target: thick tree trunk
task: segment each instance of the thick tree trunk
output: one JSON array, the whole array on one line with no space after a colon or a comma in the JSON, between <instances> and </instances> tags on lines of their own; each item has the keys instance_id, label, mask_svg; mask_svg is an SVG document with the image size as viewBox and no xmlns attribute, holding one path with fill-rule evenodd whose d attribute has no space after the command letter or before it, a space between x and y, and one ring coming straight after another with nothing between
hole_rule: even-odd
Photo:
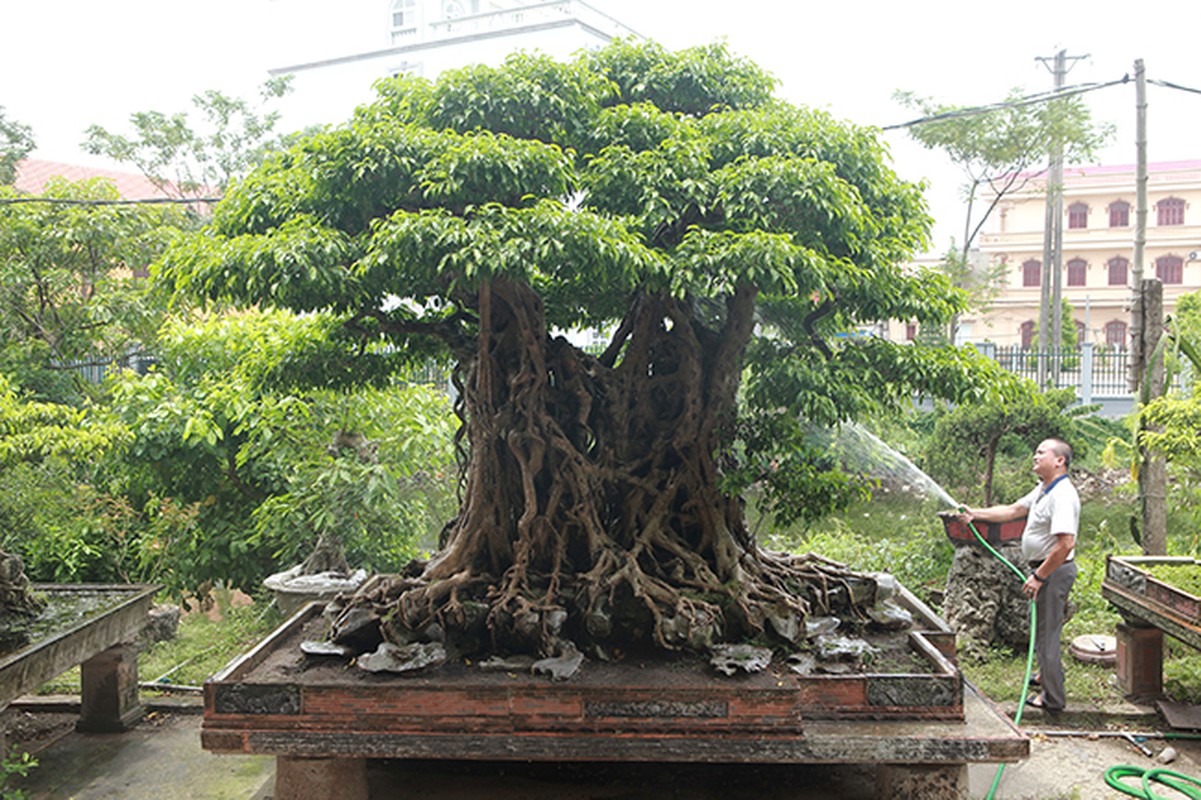
<instances>
[{"instance_id":1,"label":"thick tree trunk","mask_svg":"<svg viewBox=\"0 0 1201 800\"><path fill-rule=\"evenodd\" d=\"M665 296L642 296L635 301L608 351L598 359L547 333L540 297L527 286L498 278L478 292L479 350L464 364L463 401L468 452L461 512L447 529L445 548L416 577L398 578L368 598L386 622L384 638L404 642L435 629L465 652L488 650L553 654L570 642L601 657L634 647L701 650L716 642L743 639L767 630L795 641L804 634L804 616L814 604L822 608L851 594L843 568L814 557L792 557L758 551L746 530L740 498L721 492L717 455L730 436L744 351L753 327L754 290L740 289L726 303L715 323L703 324L685 302Z\"/></svg>"}]
</instances>

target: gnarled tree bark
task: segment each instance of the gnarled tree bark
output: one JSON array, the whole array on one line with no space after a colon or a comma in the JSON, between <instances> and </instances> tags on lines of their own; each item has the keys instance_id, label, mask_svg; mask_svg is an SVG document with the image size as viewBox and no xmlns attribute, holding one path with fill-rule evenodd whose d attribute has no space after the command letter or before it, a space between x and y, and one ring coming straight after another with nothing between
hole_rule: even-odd
<instances>
[{"instance_id":1,"label":"gnarled tree bark","mask_svg":"<svg viewBox=\"0 0 1201 800\"><path fill-rule=\"evenodd\" d=\"M721 491L718 455L731 436L744 351L753 330L755 289L740 286L717 312L665 294L641 294L600 358L588 354L547 331L541 299L530 286L496 277L466 302L478 315L478 348L460 354L461 406L467 449L461 509L444 533L445 547L421 569L377 584L354 604L373 608L381 619L384 638L396 642L443 637L461 651L557 653L569 642L602 657L635 648L702 650L717 642L743 640L765 634L799 643L810 611L855 613L847 569L815 556L791 556L760 551L746 528L741 497Z\"/></svg>"}]
</instances>

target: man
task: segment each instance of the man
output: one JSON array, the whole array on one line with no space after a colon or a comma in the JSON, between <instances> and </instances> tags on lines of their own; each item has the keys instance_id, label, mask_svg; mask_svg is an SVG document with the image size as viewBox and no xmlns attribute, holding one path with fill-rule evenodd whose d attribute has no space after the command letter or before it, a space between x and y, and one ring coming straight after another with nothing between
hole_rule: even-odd
<instances>
[{"instance_id":1,"label":"man","mask_svg":"<svg viewBox=\"0 0 1201 800\"><path fill-rule=\"evenodd\" d=\"M1072 455L1071 447L1060 439L1048 439L1040 443L1033 456L1033 471L1041 481L1031 492L1013 504L977 509L965 509L962 518L966 521L998 522L1028 514L1022 538L1022 554L1032 572L1023 585L1023 592L1035 601L1037 621L1035 645L1040 671L1042 694L1025 699L1027 704L1054 713L1062 710L1066 704L1060 640L1069 593L1077 575L1074 559L1074 548L1079 525L1080 505L1078 493L1067 477Z\"/></svg>"}]
</instances>

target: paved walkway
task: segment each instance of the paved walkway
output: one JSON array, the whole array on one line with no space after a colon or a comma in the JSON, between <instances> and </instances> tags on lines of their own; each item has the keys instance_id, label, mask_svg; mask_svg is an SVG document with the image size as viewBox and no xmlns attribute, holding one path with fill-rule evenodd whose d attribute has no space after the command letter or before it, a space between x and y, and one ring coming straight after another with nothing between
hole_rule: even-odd
<instances>
[{"instance_id":1,"label":"paved walkway","mask_svg":"<svg viewBox=\"0 0 1201 800\"><path fill-rule=\"evenodd\" d=\"M70 798L74 800L156 800L186 798L197 800L269 800L273 794L274 760L270 757L215 755L202 750L199 743L200 714L159 709L132 731L122 734L80 734L71 730L38 753L40 765L22 786L31 800ZM556 775L537 774L516 765L504 775L484 778L461 772L407 772L394 766L380 766L369 771L373 797L395 797L395 786L402 783L406 799L486 798L490 800L554 800L591 799L649 800L754 797L760 800L799 800L839 798L858 800L874 796L870 770L818 767L779 771L767 767L720 775L704 766L664 768L654 764L635 774L628 770L595 779L568 765ZM1116 800L1125 796L1106 787L1101 776L1113 764L1131 764L1148 768L1160 765L1122 738L1045 737L1037 729L1111 726L1124 721L1132 729L1147 730L1151 710L1141 707L1101 710L1069 708L1069 712L1052 723L1033 713L1025 720L1033 738L1029 760L1007 767L997 797L1001 800L1053 800L1065 798ZM1172 741L1180 755L1170 768L1201 777L1201 741ZM969 767L971 798L985 798L996 767L980 765ZM1145 745L1157 755L1169 742L1148 738Z\"/></svg>"},{"instance_id":2,"label":"paved walkway","mask_svg":"<svg viewBox=\"0 0 1201 800\"><path fill-rule=\"evenodd\" d=\"M68 727L69 732L36 754L40 764L21 785L30 800L242 800L270 798L274 782L274 758L259 756L217 756L201 749L199 733L201 718L199 713L154 712L132 730L122 734L81 734Z\"/></svg>"}]
</instances>

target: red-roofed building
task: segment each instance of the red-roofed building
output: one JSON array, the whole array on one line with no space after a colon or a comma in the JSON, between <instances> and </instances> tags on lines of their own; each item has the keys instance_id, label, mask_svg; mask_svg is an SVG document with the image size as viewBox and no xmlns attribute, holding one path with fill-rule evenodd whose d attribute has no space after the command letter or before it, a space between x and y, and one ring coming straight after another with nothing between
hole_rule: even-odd
<instances>
[{"instance_id":1,"label":"red-roofed building","mask_svg":"<svg viewBox=\"0 0 1201 800\"><path fill-rule=\"evenodd\" d=\"M121 197L125 199L141 199L162 198L170 196L141 174L124 172L101 168L33 159L25 159L17 163L14 186L19 192L31 194L41 194L47 181L54 177L61 177L69 181L76 181L98 177L106 178L114 184Z\"/></svg>"}]
</instances>

